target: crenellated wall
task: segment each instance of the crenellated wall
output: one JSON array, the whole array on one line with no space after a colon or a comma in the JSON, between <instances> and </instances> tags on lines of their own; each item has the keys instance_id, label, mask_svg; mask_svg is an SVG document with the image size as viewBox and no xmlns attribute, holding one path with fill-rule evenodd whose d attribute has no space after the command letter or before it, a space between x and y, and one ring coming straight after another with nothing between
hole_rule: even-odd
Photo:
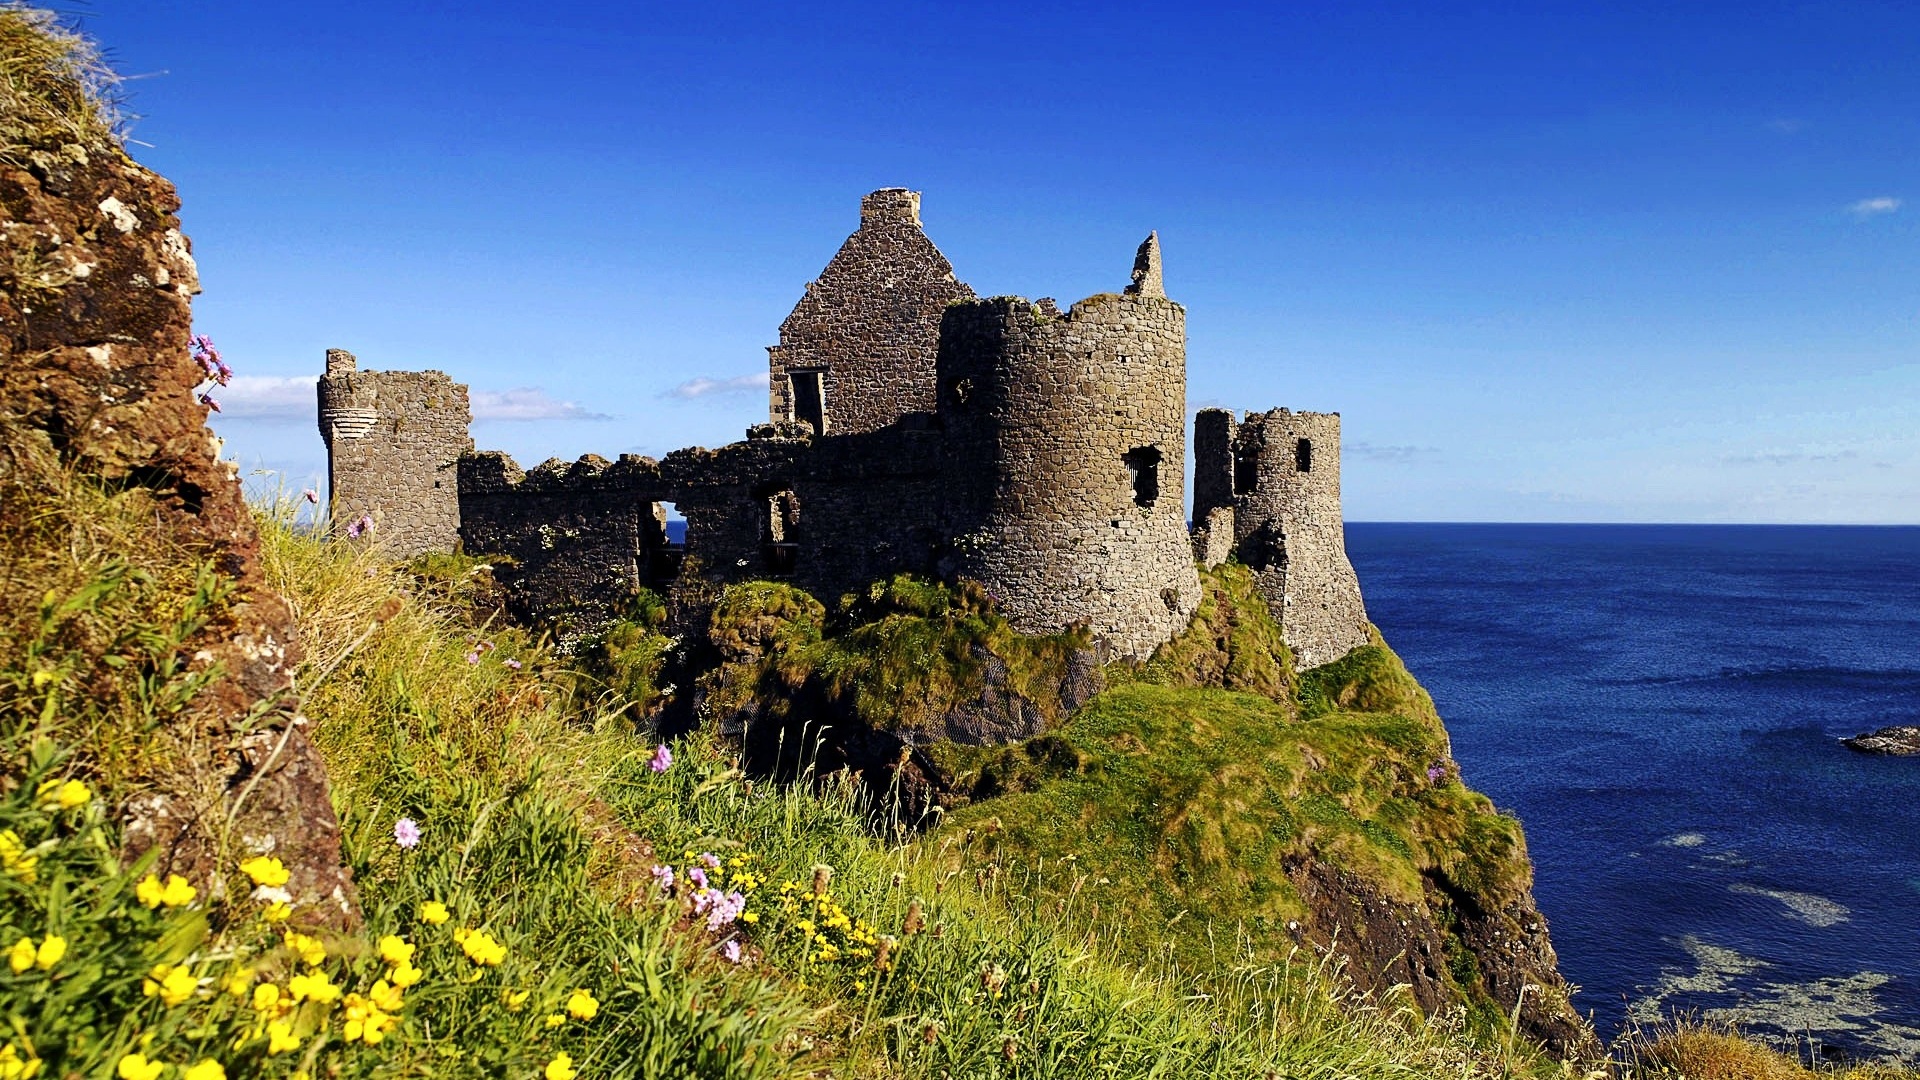
<instances>
[{"instance_id":1,"label":"crenellated wall","mask_svg":"<svg viewBox=\"0 0 1920 1080\"><path fill-rule=\"evenodd\" d=\"M455 469L460 455L473 449L468 389L441 372L359 371L354 355L342 349L327 350L325 372L318 382L319 426L328 454L331 520L335 534L344 533L363 516L372 520L371 541L399 557L453 549L459 537L460 509Z\"/></svg>"},{"instance_id":2,"label":"crenellated wall","mask_svg":"<svg viewBox=\"0 0 1920 1080\"><path fill-rule=\"evenodd\" d=\"M1248 414L1237 424L1231 411L1204 409L1195 420L1196 474L1195 523L1225 524L1215 511L1231 509L1234 553L1254 571L1258 587L1281 624L1297 665L1303 669L1334 661L1368 641L1368 624L1357 578L1345 551L1340 489L1340 415L1282 410Z\"/></svg>"}]
</instances>

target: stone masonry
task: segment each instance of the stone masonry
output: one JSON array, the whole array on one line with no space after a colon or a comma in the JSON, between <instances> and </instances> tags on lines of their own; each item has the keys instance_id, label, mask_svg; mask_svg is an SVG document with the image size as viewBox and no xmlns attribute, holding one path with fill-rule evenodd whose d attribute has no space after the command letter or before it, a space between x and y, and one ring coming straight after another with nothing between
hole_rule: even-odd
<instances>
[{"instance_id":1,"label":"stone masonry","mask_svg":"<svg viewBox=\"0 0 1920 1080\"><path fill-rule=\"evenodd\" d=\"M1185 525L1184 476L1185 367L1184 311L1164 296L1106 294L1081 301L1064 315L1016 297L954 305L943 320L939 361L940 409L953 459L968 466L951 480L956 571L986 583L1016 627L1027 632L1056 632L1076 623L1093 626L1115 654L1143 660L1188 623L1201 595Z\"/></svg>"},{"instance_id":2,"label":"stone masonry","mask_svg":"<svg viewBox=\"0 0 1920 1080\"><path fill-rule=\"evenodd\" d=\"M955 279L952 266L924 234L919 219L920 193L891 187L863 197L859 230L849 237L780 327L780 344L770 347L770 420L814 422L819 434L848 434L878 430L914 413L931 414L935 404L934 365L941 315L948 304L975 296L969 287Z\"/></svg>"},{"instance_id":3,"label":"stone masonry","mask_svg":"<svg viewBox=\"0 0 1920 1080\"><path fill-rule=\"evenodd\" d=\"M1281 624L1297 666L1304 669L1336 660L1368 641L1368 623L1356 575L1345 552L1339 477L1340 415L1282 410L1249 414L1237 424L1231 411L1209 408L1196 416L1195 519L1217 529L1225 524L1219 511L1231 509L1234 554L1254 571L1257 586Z\"/></svg>"},{"instance_id":4,"label":"stone masonry","mask_svg":"<svg viewBox=\"0 0 1920 1080\"><path fill-rule=\"evenodd\" d=\"M372 520L371 540L398 557L453 549L459 540L460 510L455 468L460 456L475 449L469 433L471 418L467 388L441 372L358 371L356 358L346 350L330 349L318 387L320 431L328 449L332 528L344 534L364 516Z\"/></svg>"},{"instance_id":5,"label":"stone masonry","mask_svg":"<svg viewBox=\"0 0 1920 1080\"><path fill-rule=\"evenodd\" d=\"M1143 659L1186 626L1201 597L1196 566L1235 556L1252 563L1302 667L1327 662L1366 642L1365 613L1344 551L1339 504L1337 415L1256 413L1240 426L1218 409L1199 414L1193 531L1185 518L1185 310L1166 297L1157 234L1140 245L1125 292L1088 297L1063 312L1049 299L975 298L919 227L919 193L885 188L863 198L861 224L787 317L769 354L771 420L737 443L649 457L552 461L526 473L501 453L474 454L466 437L466 391L439 373L356 372L351 354L331 350L321 393L338 522L371 512L383 542L401 552L453 548L453 529L468 551L511 556L496 570L515 616L552 625L562 642L591 634L626 612L642 587L666 595L674 626L697 631L726 584L753 579L787 580L828 601L898 572L979 580L1020 630L1042 634L1085 625L1109 656ZM684 543L668 542L661 504L673 502L688 519ZM1254 481L1239 491L1236 469Z\"/></svg>"}]
</instances>

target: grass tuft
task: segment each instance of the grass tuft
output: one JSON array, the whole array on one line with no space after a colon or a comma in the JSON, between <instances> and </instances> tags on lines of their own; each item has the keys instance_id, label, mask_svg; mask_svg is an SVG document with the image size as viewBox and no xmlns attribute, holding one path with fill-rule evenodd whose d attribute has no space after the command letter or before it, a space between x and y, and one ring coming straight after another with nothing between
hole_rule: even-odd
<instances>
[{"instance_id":1,"label":"grass tuft","mask_svg":"<svg viewBox=\"0 0 1920 1080\"><path fill-rule=\"evenodd\" d=\"M119 146L118 78L90 40L62 25L54 13L14 2L0 6L0 160L22 165L29 153L76 143L89 150Z\"/></svg>"}]
</instances>

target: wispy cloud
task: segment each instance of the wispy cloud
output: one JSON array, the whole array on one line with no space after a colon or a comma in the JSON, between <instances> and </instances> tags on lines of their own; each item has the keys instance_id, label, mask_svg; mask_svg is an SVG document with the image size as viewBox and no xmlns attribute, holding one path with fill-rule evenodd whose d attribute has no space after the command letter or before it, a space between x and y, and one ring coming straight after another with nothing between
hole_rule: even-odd
<instances>
[{"instance_id":1,"label":"wispy cloud","mask_svg":"<svg viewBox=\"0 0 1920 1080\"><path fill-rule=\"evenodd\" d=\"M1849 207L1850 212L1859 218L1863 219L1898 211L1903 204L1901 199L1889 196L1879 196L1859 200Z\"/></svg>"},{"instance_id":2,"label":"wispy cloud","mask_svg":"<svg viewBox=\"0 0 1920 1080\"><path fill-rule=\"evenodd\" d=\"M226 388L214 388L212 394L221 404L221 418L315 423L317 412L316 375L262 376L239 375ZM612 419L605 414L596 413L576 403L555 399L539 387L522 387L502 391L472 390L470 400L474 419L500 421L574 420L579 421Z\"/></svg>"},{"instance_id":3,"label":"wispy cloud","mask_svg":"<svg viewBox=\"0 0 1920 1080\"><path fill-rule=\"evenodd\" d=\"M1827 451L1783 450L1779 451L1760 451L1746 454L1728 455L1723 458L1726 463L1745 465L1759 464L1780 466L1805 463L1836 462L1857 459L1860 455L1854 450Z\"/></svg>"},{"instance_id":4,"label":"wispy cloud","mask_svg":"<svg viewBox=\"0 0 1920 1080\"><path fill-rule=\"evenodd\" d=\"M1344 445L1344 451L1358 458L1391 463L1410 463L1416 460L1438 454L1439 448L1407 445L1380 445L1363 442L1351 442Z\"/></svg>"},{"instance_id":5,"label":"wispy cloud","mask_svg":"<svg viewBox=\"0 0 1920 1080\"><path fill-rule=\"evenodd\" d=\"M240 375L234 377L228 386L210 391L221 404L221 416L228 418L261 419L280 419L313 418L317 411L316 384L317 376L260 376Z\"/></svg>"},{"instance_id":6,"label":"wispy cloud","mask_svg":"<svg viewBox=\"0 0 1920 1080\"><path fill-rule=\"evenodd\" d=\"M724 397L767 392L769 377L767 373L761 372L748 375L725 378L698 376L664 392L660 396L664 398L688 400L710 397Z\"/></svg>"},{"instance_id":7,"label":"wispy cloud","mask_svg":"<svg viewBox=\"0 0 1920 1080\"><path fill-rule=\"evenodd\" d=\"M576 420L583 421L596 421L613 419L607 414L593 412L576 403L554 399L543 389L536 387L523 387L500 391L474 391L469 394L474 420L507 421Z\"/></svg>"}]
</instances>

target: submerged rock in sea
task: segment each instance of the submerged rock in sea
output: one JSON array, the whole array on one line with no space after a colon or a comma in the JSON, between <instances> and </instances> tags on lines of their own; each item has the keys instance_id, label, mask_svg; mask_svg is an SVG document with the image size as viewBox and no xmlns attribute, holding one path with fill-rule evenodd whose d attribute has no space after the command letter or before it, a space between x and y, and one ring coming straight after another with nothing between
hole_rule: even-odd
<instances>
[{"instance_id":1,"label":"submerged rock in sea","mask_svg":"<svg viewBox=\"0 0 1920 1080\"><path fill-rule=\"evenodd\" d=\"M1920 755L1920 726L1908 725L1893 725L1868 733L1841 740L1847 747L1860 753L1907 756Z\"/></svg>"}]
</instances>

